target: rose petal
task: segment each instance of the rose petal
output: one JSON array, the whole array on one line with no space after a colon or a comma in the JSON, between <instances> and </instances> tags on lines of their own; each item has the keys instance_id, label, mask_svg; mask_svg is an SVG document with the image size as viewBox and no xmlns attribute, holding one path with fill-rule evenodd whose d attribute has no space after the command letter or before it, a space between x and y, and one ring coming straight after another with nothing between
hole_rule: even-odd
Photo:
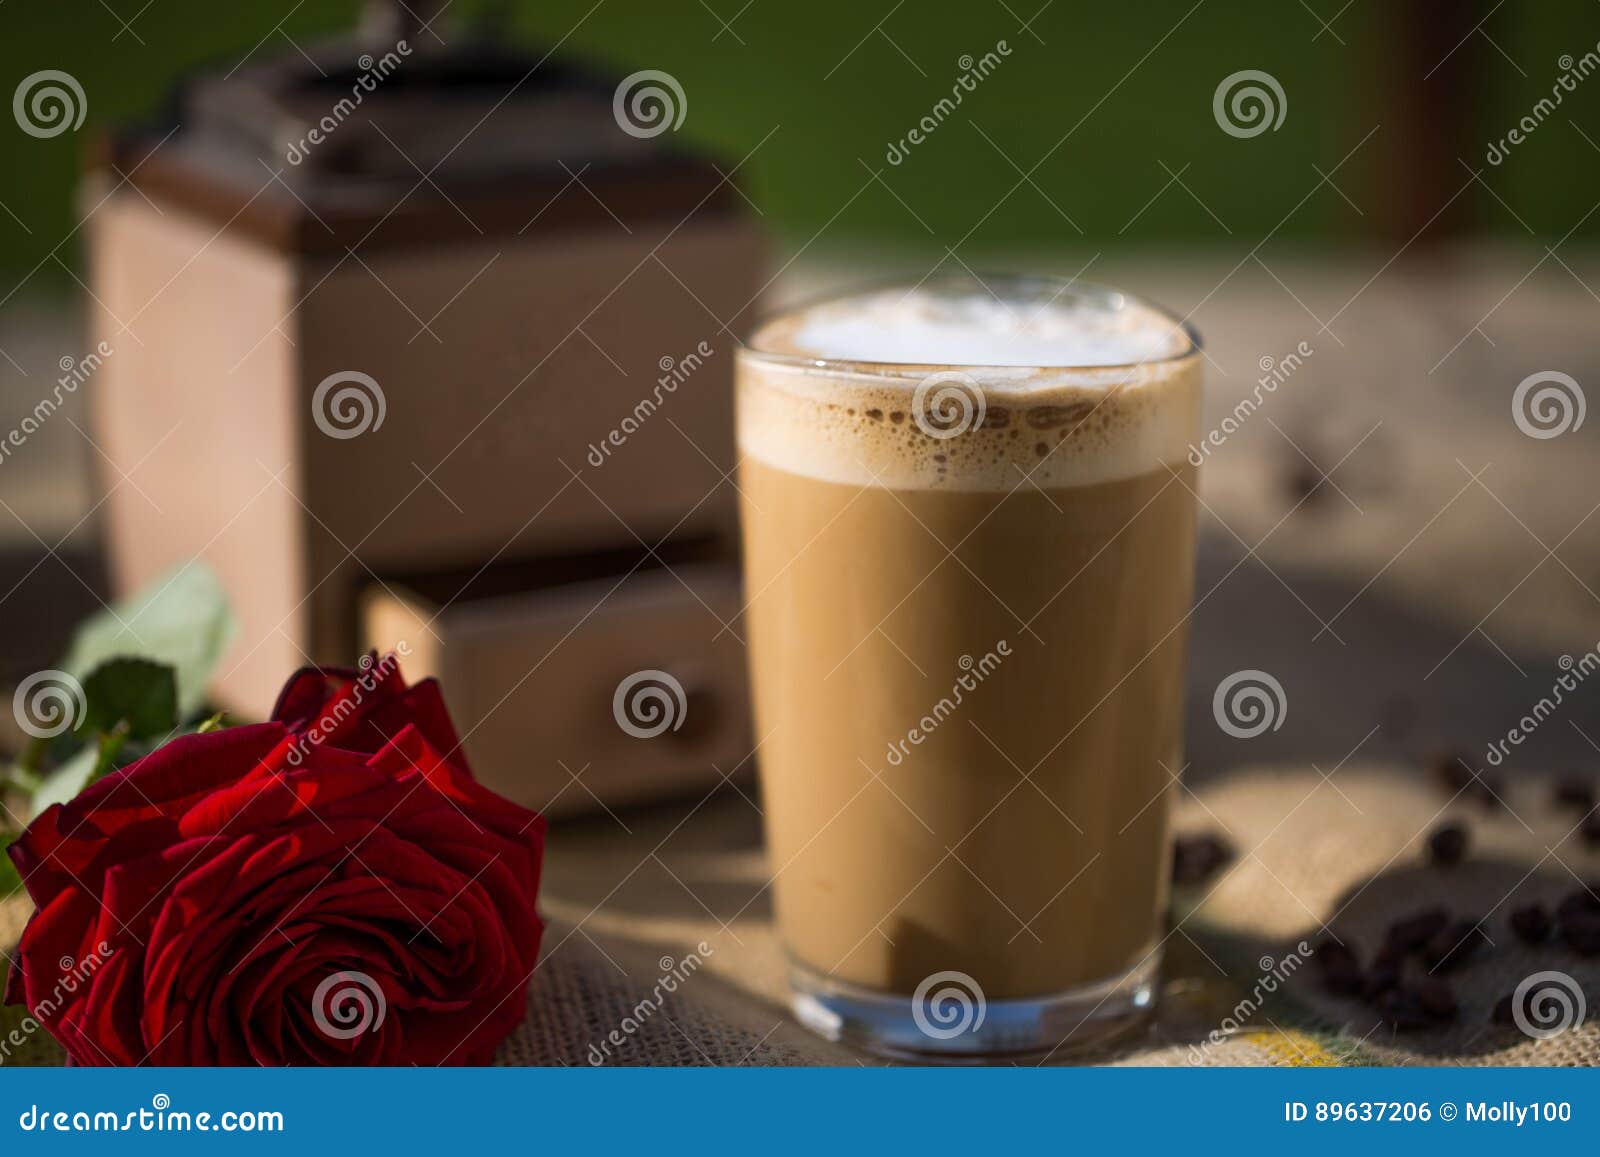
<instances>
[{"instance_id":1,"label":"rose petal","mask_svg":"<svg viewBox=\"0 0 1600 1157\"><path fill-rule=\"evenodd\" d=\"M436 683L408 687L392 662L365 671L307 670L288 681L271 723L179 739L39 818L19 840L13 855L36 901L9 990L27 1001L50 991L60 958L103 942L109 956L71 999L50 1007L50 1026L75 1062L87 1064L482 1063L521 1018L543 928L535 906L545 832L544 819L484 789L470 773ZM314 1015L319 987L338 972L364 973L383 993L385 1020L357 1037L329 1031Z\"/></svg>"}]
</instances>

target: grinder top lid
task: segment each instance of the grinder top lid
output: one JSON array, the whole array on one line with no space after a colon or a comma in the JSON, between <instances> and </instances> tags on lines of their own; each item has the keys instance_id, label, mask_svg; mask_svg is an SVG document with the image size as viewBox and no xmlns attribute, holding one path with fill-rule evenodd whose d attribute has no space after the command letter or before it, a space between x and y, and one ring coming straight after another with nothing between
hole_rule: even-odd
<instances>
[{"instance_id":1,"label":"grinder top lid","mask_svg":"<svg viewBox=\"0 0 1600 1157\"><path fill-rule=\"evenodd\" d=\"M164 122L114 133L105 159L112 172L154 199L177 204L280 248L301 252L342 252L346 248L434 244L493 234L528 234L598 225L676 223L693 214L736 214L738 197L722 167L672 138L686 107L681 89L665 74L630 77L631 85L578 66L505 48L493 29L443 39L433 31L435 4L371 3L361 27L349 36L181 81Z\"/></svg>"}]
</instances>

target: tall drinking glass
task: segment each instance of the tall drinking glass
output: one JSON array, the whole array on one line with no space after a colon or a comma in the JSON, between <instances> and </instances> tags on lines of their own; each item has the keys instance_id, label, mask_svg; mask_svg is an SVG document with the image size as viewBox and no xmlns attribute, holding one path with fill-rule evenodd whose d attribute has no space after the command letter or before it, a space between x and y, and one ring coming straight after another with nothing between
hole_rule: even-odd
<instances>
[{"instance_id":1,"label":"tall drinking glass","mask_svg":"<svg viewBox=\"0 0 1600 1157\"><path fill-rule=\"evenodd\" d=\"M793 309L764 323L738 355L738 429L748 631L765 819L778 927L790 957L793 1010L813 1030L883 1052L915 1055L1032 1053L1093 1041L1139 1017L1154 1004L1169 867L1168 793L1180 766L1185 637L1192 592L1196 474L1186 455L1200 424L1199 338L1165 312L1115 291L1045 278L974 276L873 289Z\"/></svg>"}]
</instances>

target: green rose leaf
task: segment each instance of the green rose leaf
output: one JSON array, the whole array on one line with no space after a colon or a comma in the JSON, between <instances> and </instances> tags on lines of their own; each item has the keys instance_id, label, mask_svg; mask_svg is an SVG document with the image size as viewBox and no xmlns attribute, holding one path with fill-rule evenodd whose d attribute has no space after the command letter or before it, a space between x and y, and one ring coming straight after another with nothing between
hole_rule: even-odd
<instances>
[{"instance_id":1,"label":"green rose leaf","mask_svg":"<svg viewBox=\"0 0 1600 1157\"><path fill-rule=\"evenodd\" d=\"M84 717L77 728L81 734L109 731L124 723L127 736L136 739L162 738L172 734L179 724L177 679L174 669L166 664L138 658L118 658L98 665L82 682L86 703Z\"/></svg>"},{"instance_id":2,"label":"green rose leaf","mask_svg":"<svg viewBox=\"0 0 1600 1157\"><path fill-rule=\"evenodd\" d=\"M220 580L204 563L195 560L113 607L85 621L78 630L63 666L81 680L111 659L136 656L171 666L175 674L178 717L191 718L203 705L206 681L235 633L236 625Z\"/></svg>"},{"instance_id":3,"label":"green rose leaf","mask_svg":"<svg viewBox=\"0 0 1600 1157\"><path fill-rule=\"evenodd\" d=\"M22 889L23 882L19 873L6 851L16 837L0 837L0 900L6 899Z\"/></svg>"}]
</instances>

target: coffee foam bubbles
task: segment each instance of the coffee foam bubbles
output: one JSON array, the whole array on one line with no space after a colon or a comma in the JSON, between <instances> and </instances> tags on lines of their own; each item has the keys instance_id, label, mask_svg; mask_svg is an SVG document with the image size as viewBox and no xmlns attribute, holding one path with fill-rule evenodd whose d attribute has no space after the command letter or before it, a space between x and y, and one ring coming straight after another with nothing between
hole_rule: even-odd
<instances>
[{"instance_id":1,"label":"coffee foam bubbles","mask_svg":"<svg viewBox=\"0 0 1600 1157\"><path fill-rule=\"evenodd\" d=\"M1157 311L1118 297L1080 301L1010 302L975 293L959 297L889 289L815 307L800 314L787 334L773 335L800 354L821 359L882 363L996 367L1107 366L1162 360L1179 354L1191 344L1185 333Z\"/></svg>"},{"instance_id":2,"label":"coffee foam bubbles","mask_svg":"<svg viewBox=\"0 0 1600 1157\"><path fill-rule=\"evenodd\" d=\"M1183 461L1200 425L1200 359L1188 331L1155 308L1110 293L1002 302L987 294L895 289L840 299L780 316L762 327L739 356L738 429L741 452L787 471L839 483L911 489L1010 490L1020 484L1053 487L1086 485L1142 475Z\"/></svg>"}]
</instances>

